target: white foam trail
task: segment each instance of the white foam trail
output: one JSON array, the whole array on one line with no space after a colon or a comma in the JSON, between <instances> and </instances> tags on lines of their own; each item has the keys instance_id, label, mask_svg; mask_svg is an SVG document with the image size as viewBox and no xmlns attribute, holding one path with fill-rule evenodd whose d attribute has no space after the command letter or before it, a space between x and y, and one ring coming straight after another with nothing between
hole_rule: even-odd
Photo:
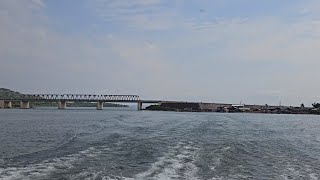
<instances>
[{"instance_id":1,"label":"white foam trail","mask_svg":"<svg viewBox=\"0 0 320 180\"><path fill-rule=\"evenodd\" d=\"M298 179L296 178L300 179L304 177L299 170L295 169L295 168L288 165L288 166L284 171L284 172L281 176L283 179L288 180L293 178L294 179ZM306 171L307 172L311 173L309 175L309 178L313 180L318 180L318 178L319 174L309 172L311 171L309 170L311 169L307 168Z\"/></svg>"},{"instance_id":2,"label":"white foam trail","mask_svg":"<svg viewBox=\"0 0 320 180\"><path fill-rule=\"evenodd\" d=\"M160 158L152 165L150 169L137 175L132 178L123 177L117 176L102 176L103 172L87 172L87 171L76 174L71 175L67 178L72 179L79 179L84 178L91 179L95 179L99 177L106 180L117 180L121 179L126 180L141 179L158 180L175 179L177 178L182 179L197 180L197 168L195 164L198 148L191 143L181 143L176 146L170 149L170 151ZM23 167L17 167L19 168L12 167L4 168L0 169L0 180L18 180L22 179L27 180L40 179L44 179L48 177L54 173L60 170L66 171L69 169L75 168L73 164L76 164L89 157L89 158L97 156L102 153L109 150L108 148L101 149L101 150L91 147L76 154L44 161L40 163Z\"/></svg>"},{"instance_id":3,"label":"white foam trail","mask_svg":"<svg viewBox=\"0 0 320 180\"><path fill-rule=\"evenodd\" d=\"M103 152L93 147L75 154L64 157L43 161L42 163L31 165L24 167L14 168L16 167L1 168L0 171L0 179L3 180L16 180L18 179L31 180L39 178L44 178L48 176L59 169L63 169L65 170L70 169L74 167L72 164L76 161L81 161L81 159L88 157L92 157L96 156L101 153ZM107 148L104 149L107 150Z\"/></svg>"},{"instance_id":4,"label":"white foam trail","mask_svg":"<svg viewBox=\"0 0 320 180\"><path fill-rule=\"evenodd\" d=\"M310 179L313 180L318 180L318 177L316 177L320 175L315 173L314 173L310 173L312 174L309 174Z\"/></svg>"},{"instance_id":5,"label":"white foam trail","mask_svg":"<svg viewBox=\"0 0 320 180\"><path fill-rule=\"evenodd\" d=\"M173 148L166 154L162 157L158 159L158 161L154 163L150 169L145 172L136 175L134 179L140 180L145 179L152 180L183 179L196 180L198 179L197 174L197 168L195 164L198 148L189 144L181 143ZM132 178L124 178L127 180L132 180Z\"/></svg>"}]
</instances>

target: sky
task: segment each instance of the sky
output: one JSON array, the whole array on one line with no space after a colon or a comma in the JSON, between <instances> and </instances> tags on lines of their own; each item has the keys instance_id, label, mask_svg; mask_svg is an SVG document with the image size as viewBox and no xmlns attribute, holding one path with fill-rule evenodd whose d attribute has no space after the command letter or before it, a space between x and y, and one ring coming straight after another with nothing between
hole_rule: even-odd
<instances>
[{"instance_id":1,"label":"sky","mask_svg":"<svg viewBox=\"0 0 320 180\"><path fill-rule=\"evenodd\" d=\"M62 94L66 93L107 94L137 94L143 99L175 100L188 101L279 105L277 104L298 106L302 103L309 107L314 102L320 102L320 85L317 81L320 76L320 0L271 0L265 1L251 0L81 0L0 0L0 87L7 88L24 93L47 93Z\"/></svg>"}]
</instances>

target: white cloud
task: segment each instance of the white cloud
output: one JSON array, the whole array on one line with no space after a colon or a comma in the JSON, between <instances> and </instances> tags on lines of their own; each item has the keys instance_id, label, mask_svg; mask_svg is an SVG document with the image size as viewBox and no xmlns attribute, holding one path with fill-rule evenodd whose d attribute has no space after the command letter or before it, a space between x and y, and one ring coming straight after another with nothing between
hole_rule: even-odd
<instances>
[{"instance_id":1,"label":"white cloud","mask_svg":"<svg viewBox=\"0 0 320 180\"><path fill-rule=\"evenodd\" d=\"M299 17L294 20L289 21L280 17L261 17L257 19L251 18L241 18L237 17L230 19L217 18L210 21L199 22L195 20L190 20L182 25L184 29L178 37L174 41L168 45L172 48L175 47L191 49L200 49L212 47L213 53L215 49L219 49L219 53L225 60L232 61L250 61L279 62L305 64L319 64L320 55L317 50L320 45L320 15L319 20L315 17L311 18L307 17Z\"/></svg>"},{"instance_id":2,"label":"white cloud","mask_svg":"<svg viewBox=\"0 0 320 180\"><path fill-rule=\"evenodd\" d=\"M177 18L175 10L170 10L162 6L167 2L160 0L120 0L122 1L114 0L89 0L88 3L91 8L95 13L97 17L108 23L119 24L131 28L147 30L167 30L174 26L174 18ZM169 3L173 4L174 0Z\"/></svg>"},{"instance_id":3,"label":"white cloud","mask_svg":"<svg viewBox=\"0 0 320 180\"><path fill-rule=\"evenodd\" d=\"M45 5L46 4L42 1L44 0L31 0L31 1L39 6L44 7Z\"/></svg>"}]
</instances>

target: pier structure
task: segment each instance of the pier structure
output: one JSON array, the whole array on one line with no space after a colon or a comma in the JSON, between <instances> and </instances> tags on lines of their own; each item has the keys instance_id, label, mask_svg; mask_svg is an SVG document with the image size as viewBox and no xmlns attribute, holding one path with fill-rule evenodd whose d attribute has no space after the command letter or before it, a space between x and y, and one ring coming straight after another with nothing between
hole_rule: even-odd
<instances>
[{"instance_id":1,"label":"pier structure","mask_svg":"<svg viewBox=\"0 0 320 180\"><path fill-rule=\"evenodd\" d=\"M58 109L66 109L67 106L67 102L63 100L59 100L58 103Z\"/></svg>"},{"instance_id":2,"label":"pier structure","mask_svg":"<svg viewBox=\"0 0 320 180\"><path fill-rule=\"evenodd\" d=\"M10 101L4 101L4 108L12 108L12 102Z\"/></svg>"},{"instance_id":3,"label":"pier structure","mask_svg":"<svg viewBox=\"0 0 320 180\"><path fill-rule=\"evenodd\" d=\"M97 101L97 110L103 110L103 108L104 102L102 101Z\"/></svg>"},{"instance_id":4,"label":"pier structure","mask_svg":"<svg viewBox=\"0 0 320 180\"><path fill-rule=\"evenodd\" d=\"M23 109L30 109L30 102L26 100L22 101L20 103L20 108Z\"/></svg>"},{"instance_id":5,"label":"pier structure","mask_svg":"<svg viewBox=\"0 0 320 180\"><path fill-rule=\"evenodd\" d=\"M12 108L12 102L10 101L0 100L0 108L6 108L8 109Z\"/></svg>"},{"instance_id":6,"label":"pier structure","mask_svg":"<svg viewBox=\"0 0 320 180\"><path fill-rule=\"evenodd\" d=\"M140 111L142 110L142 102L140 100L137 104L137 110Z\"/></svg>"}]
</instances>

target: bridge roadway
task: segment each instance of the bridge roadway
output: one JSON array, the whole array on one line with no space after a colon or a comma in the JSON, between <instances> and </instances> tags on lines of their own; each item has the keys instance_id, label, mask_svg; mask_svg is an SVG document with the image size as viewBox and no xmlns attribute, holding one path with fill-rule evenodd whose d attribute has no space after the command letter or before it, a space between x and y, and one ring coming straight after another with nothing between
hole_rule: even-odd
<instances>
[{"instance_id":1,"label":"bridge roadway","mask_svg":"<svg viewBox=\"0 0 320 180\"><path fill-rule=\"evenodd\" d=\"M106 102L129 103L137 103L137 108L138 110L142 110L142 105L143 103L152 104L160 103L163 101L157 100L141 100L139 96L137 95L103 95L81 94L61 94L63 95L55 94L27 94L17 98L8 98L0 100L1 101L3 102L3 107L6 108L11 108L12 106L12 102L20 101L20 108L25 109L29 109L30 107L30 103L35 102L57 102L58 106L58 109L66 109L67 102L96 102L97 104L97 110L102 110L103 108L103 104Z\"/></svg>"}]
</instances>

